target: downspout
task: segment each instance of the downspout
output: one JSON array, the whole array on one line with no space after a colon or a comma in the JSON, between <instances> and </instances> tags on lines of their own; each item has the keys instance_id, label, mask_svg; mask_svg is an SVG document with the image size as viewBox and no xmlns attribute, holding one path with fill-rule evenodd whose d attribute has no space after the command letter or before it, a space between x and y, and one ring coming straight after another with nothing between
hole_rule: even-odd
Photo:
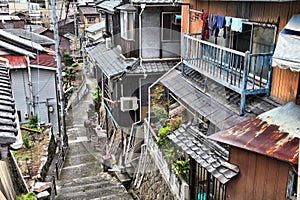
<instances>
[{"instance_id":1,"label":"downspout","mask_svg":"<svg viewBox=\"0 0 300 200\"><path fill-rule=\"evenodd\" d=\"M142 49L142 15L146 6L146 4L141 4L141 9L142 9L140 13L139 14L139 46L140 50L139 53L140 65L143 70L144 75L143 78L139 78L139 91L140 107L140 120L137 122L135 123L138 123L142 121L142 94L141 96L142 90L142 79L146 79L147 77L147 75L143 66Z\"/></svg>"},{"instance_id":2,"label":"downspout","mask_svg":"<svg viewBox=\"0 0 300 200\"><path fill-rule=\"evenodd\" d=\"M146 4L141 4L141 9L142 9L140 13L139 14L139 47L140 51L139 52L140 66L142 67L144 74L145 77L145 69L143 67L142 49L142 15L146 6Z\"/></svg>"},{"instance_id":3,"label":"downspout","mask_svg":"<svg viewBox=\"0 0 300 200\"><path fill-rule=\"evenodd\" d=\"M32 110L33 115L35 114L35 110L33 96L32 80L32 78L30 64L29 56L27 54L26 59L27 63L28 67L27 66L28 72L28 78L29 92L30 98L29 96L29 101L31 105L31 108L29 105L29 112L30 114Z\"/></svg>"}]
</instances>

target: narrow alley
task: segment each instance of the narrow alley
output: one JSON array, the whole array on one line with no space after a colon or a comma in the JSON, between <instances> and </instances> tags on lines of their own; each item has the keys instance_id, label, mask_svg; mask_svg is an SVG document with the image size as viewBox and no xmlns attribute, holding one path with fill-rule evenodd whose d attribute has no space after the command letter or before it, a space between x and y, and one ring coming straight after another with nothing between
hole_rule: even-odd
<instances>
[{"instance_id":1,"label":"narrow alley","mask_svg":"<svg viewBox=\"0 0 300 200\"><path fill-rule=\"evenodd\" d=\"M102 164L100 163L101 151L102 147L97 144L96 136L93 135L90 142L88 139L84 125L84 121L89 118L87 112L89 108L89 105L93 103L92 95L93 81L90 77L87 77L87 83L88 91L86 96L77 105L67 112L66 119L67 132L69 139L69 146L67 150L66 158L61 173L60 178L57 182L57 194L56 199L112 199L114 200L119 199L132 199L130 195L127 192L124 186L115 178L106 172L103 172Z\"/></svg>"}]
</instances>

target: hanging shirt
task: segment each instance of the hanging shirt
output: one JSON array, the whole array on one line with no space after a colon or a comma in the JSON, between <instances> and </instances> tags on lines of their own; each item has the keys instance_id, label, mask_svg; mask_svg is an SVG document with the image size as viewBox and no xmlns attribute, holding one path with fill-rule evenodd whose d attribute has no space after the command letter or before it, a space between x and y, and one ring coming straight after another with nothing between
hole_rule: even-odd
<instances>
[{"instance_id":1,"label":"hanging shirt","mask_svg":"<svg viewBox=\"0 0 300 200\"><path fill-rule=\"evenodd\" d=\"M208 22L208 26L210 30L211 35L216 35L219 33L217 32L216 34L217 20L218 15L212 14L210 14L209 17Z\"/></svg>"},{"instance_id":2,"label":"hanging shirt","mask_svg":"<svg viewBox=\"0 0 300 200\"><path fill-rule=\"evenodd\" d=\"M205 39L209 39L209 32L208 23L208 19L209 13L203 12L201 16L201 20L203 21L202 28L202 37Z\"/></svg>"},{"instance_id":3,"label":"hanging shirt","mask_svg":"<svg viewBox=\"0 0 300 200\"><path fill-rule=\"evenodd\" d=\"M227 27L231 26L232 21L232 17L227 17L226 15L225 20L225 26Z\"/></svg>"},{"instance_id":4,"label":"hanging shirt","mask_svg":"<svg viewBox=\"0 0 300 200\"><path fill-rule=\"evenodd\" d=\"M243 27L242 20L243 19L237 18L232 18L232 22L231 29L232 31L241 32L242 32Z\"/></svg>"},{"instance_id":5,"label":"hanging shirt","mask_svg":"<svg viewBox=\"0 0 300 200\"><path fill-rule=\"evenodd\" d=\"M219 29L223 29L223 38L226 39L226 34L225 21L225 17L223 16L217 16L217 23L216 27L217 29L216 33L220 32L219 31Z\"/></svg>"}]
</instances>

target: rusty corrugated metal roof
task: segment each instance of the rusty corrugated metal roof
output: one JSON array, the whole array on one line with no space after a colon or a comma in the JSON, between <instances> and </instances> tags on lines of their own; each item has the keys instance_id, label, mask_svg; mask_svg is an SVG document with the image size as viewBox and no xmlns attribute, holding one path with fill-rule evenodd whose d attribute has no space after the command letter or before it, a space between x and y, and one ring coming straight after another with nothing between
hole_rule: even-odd
<instances>
[{"instance_id":1,"label":"rusty corrugated metal roof","mask_svg":"<svg viewBox=\"0 0 300 200\"><path fill-rule=\"evenodd\" d=\"M217 133L208 137L211 139L237 147L261 154L273 157L285 161L290 162L294 164L298 164L299 148L300 126L300 107L293 102L291 102L283 106L274 109L236 125L229 129Z\"/></svg>"},{"instance_id":2,"label":"rusty corrugated metal roof","mask_svg":"<svg viewBox=\"0 0 300 200\"><path fill-rule=\"evenodd\" d=\"M56 68L57 64L56 59L55 61L55 56L47 54L41 54L36 56L36 59L30 59L30 64L44 66L48 67L52 67Z\"/></svg>"},{"instance_id":3,"label":"rusty corrugated metal roof","mask_svg":"<svg viewBox=\"0 0 300 200\"><path fill-rule=\"evenodd\" d=\"M28 64L26 58L26 56L0 56L9 60L10 68L20 69L21 68L27 68Z\"/></svg>"}]
</instances>

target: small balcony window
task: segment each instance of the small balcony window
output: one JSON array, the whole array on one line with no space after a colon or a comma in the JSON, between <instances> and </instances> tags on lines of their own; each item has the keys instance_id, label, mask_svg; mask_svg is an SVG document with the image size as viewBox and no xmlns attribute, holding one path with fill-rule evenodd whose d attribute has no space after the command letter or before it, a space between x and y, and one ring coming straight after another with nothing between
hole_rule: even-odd
<instances>
[{"instance_id":1,"label":"small balcony window","mask_svg":"<svg viewBox=\"0 0 300 200\"><path fill-rule=\"evenodd\" d=\"M87 17L87 23L90 24L94 24L96 19L95 17Z\"/></svg>"},{"instance_id":2,"label":"small balcony window","mask_svg":"<svg viewBox=\"0 0 300 200\"><path fill-rule=\"evenodd\" d=\"M121 36L123 39L130 40L134 40L134 29L135 17L134 12L125 11L121 11L120 14L121 32Z\"/></svg>"},{"instance_id":3,"label":"small balcony window","mask_svg":"<svg viewBox=\"0 0 300 200\"><path fill-rule=\"evenodd\" d=\"M164 12L162 14L162 41L180 41L181 22L181 20L175 16L180 16L180 13Z\"/></svg>"}]
</instances>

